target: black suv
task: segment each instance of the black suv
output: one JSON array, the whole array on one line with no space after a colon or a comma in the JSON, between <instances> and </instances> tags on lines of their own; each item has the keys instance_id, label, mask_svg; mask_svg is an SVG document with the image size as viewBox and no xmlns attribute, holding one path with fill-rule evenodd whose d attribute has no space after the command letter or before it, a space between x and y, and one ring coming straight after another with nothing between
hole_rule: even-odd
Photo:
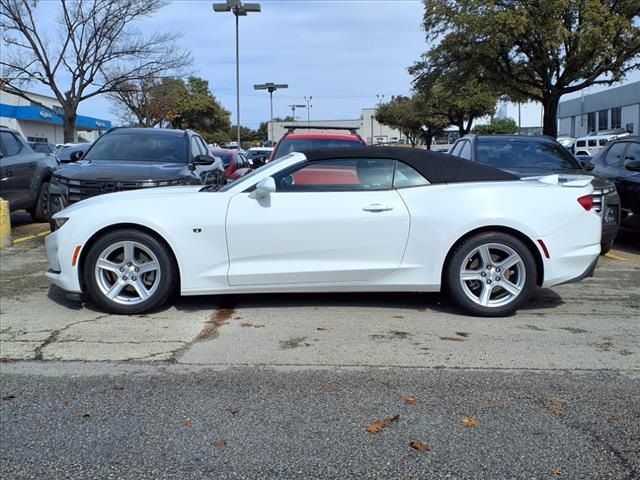
<instances>
[{"instance_id":1,"label":"black suv","mask_svg":"<svg viewBox=\"0 0 640 480\"><path fill-rule=\"evenodd\" d=\"M630 212L640 216L640 136L628 136L611 142L600 152L592 160L595 166L594 172L601 176L609 179L615 183L620 197L623 212L625 216Z\"/></svg>"},{"instance_id":2,"label":"black suv","mask_svg":"<svg viewBox=\"0 0 640 480\"><path fill-rule=\"evenodd\" d=\"M58 163L54 156L35 152L17 131L0 126L0 196L9 202L10 211L25 209L29 212L34 221L44 222L49 220L48 201L49 183L54 170L58 167Z\"/></svg>"},{"instance_id":3,"label":"black suv","mask_svg":"<svg viewBox=\"0 0 640 480\"><path fill-rule=\"evenodd\" d=\"M603 219L603 227L600 253L605 254L611 249L619 228L620 214L620 201L614 183L590 172L595 167L589 162L581 163L554 139L543 136L493 135L480 135L470 134L456 141L449 152L462 158L498 168L523 177L556 174L554 173L589 175L593 176L593 200L594 208Z\"/></svg>"},{"instance_id":4,"label":"black suv","mask_svg":"<svg viewBox=\"0 0 640 480\"><path fill-rule=\"evenodd\" d=\"M53 177L50 189L51 211L56 212L71 204L96 195L134 189L175 185L207 185L222 186L226 181L222 161L211 156L204 140L194 131L153 128L115 128L108 131L92 144L86 152L78 151L70 157L74 163L70 163L57 170Z\"/></svg>"}]
</instances>

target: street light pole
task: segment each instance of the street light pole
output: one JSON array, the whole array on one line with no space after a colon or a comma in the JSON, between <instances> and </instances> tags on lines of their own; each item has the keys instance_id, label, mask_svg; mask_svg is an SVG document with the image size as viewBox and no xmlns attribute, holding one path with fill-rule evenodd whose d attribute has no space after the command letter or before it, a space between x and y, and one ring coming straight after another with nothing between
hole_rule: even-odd
<instances>
[{"instance_id":1,"label":"street light pole","mask_svg":"<svg viewBox=\"0 0 640 480\"><path fill-rule=\"evenodd\" d=\"M306 96L305 97L305 101L307 105L307 113L308 127L310 127L310 109L312 106L310 103L312 99L312 96L309 96L308 100Z\"/></svg>"},{"instance_id":2,"label":"street light pole","mask_svg":"<svg viewBox=\"0 0 640 480\"><path fill-rule=\"evenodd\" d=\"M262 84L255 84L254 87L255 90L268 90L270 97L270 116L271 136L270 140L274 141L273 120L273 92L279 89L284 89L288 88L288 84L275 84L272 82Z\"/></svg>"},{"instance_id":3,"label":"street light pole","mask_svg":"<svg viewBox=\"0 0 640 480\"><path fill-rule=\"evenodd\" d=\"M376 96L378 100L378 108L381 106L384 101L385 94L379 95L378 93ZM382 138L382 124L380 124L380 135ZM373 136L373 133L372 134Z\"/></svg>"},{"instance_id":4,"label":"street light pole","mask_svg":"<svg viewBox=\"0 0 640 480\"><path fill-rule=\"evenodd\" d=\"M237 139L238 147L241 148L240 112L240 90L239 67L239 16L246 16L248 13L261 11L261 7L259 3L243 3L242 0L227 0L226 3L216 3L212 4L214 12L218 13L225 12L232 12L235 16L236 50L236 86L237 130Z\"/></svg>"},{"instance_id":5,"label":"street light pole","mask_svg":"<svg viewBox=\"0 0 640 480\"><path fill-rule=\"evenodd\" d=\"M294 121L296 121L295 112L296 108L306 108L306 105L303 105L296 104L292 105L288 105L288 107L292 109L292 116Z\"/></svg>"}]
</instances>

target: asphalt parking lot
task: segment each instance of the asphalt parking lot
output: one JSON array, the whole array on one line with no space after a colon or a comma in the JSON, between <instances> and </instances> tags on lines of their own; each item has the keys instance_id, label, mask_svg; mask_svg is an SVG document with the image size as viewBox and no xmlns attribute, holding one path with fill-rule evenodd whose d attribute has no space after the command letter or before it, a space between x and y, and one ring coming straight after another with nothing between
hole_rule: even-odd
<instances>
[{"instance_id":1,"label":"asphalt parking lot","mask_svg":"<svg viewBox=\"0 0 640 480\"><path fill-rule=\"evenodd\" d=\"M0 407L2 448L0 474L6 478L426 478L640 478L640 421L640 230L624 229L612 252L600 260L595 276L580 283L538 290L528 305L511 318L483 319L460 315L441 295L391 294L242 295L218 297L177 298L159 313L129 317L107 315L50 285L44 277L43 225L34 225L14 214L16 245L0 252ZM371 425L383 425L379 434L365 431Z\"/></svg>"}]
</instances>

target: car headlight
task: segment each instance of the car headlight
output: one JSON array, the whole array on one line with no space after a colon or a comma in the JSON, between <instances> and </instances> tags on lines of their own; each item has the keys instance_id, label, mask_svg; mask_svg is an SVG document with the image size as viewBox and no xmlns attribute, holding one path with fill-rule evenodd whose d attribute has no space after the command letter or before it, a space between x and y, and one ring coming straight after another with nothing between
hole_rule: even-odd
<instances>
[{"instance_id":1,"label":"car headlight","mask_svg":"<svg viewBox=\"0 0 640 480\"><path fill-rule=\"evenodd\" d=\"M54 217L53 220L56 226L56 229L58 229L62 227L69 219L69 217Z\"/></svg>"}]
</instances>

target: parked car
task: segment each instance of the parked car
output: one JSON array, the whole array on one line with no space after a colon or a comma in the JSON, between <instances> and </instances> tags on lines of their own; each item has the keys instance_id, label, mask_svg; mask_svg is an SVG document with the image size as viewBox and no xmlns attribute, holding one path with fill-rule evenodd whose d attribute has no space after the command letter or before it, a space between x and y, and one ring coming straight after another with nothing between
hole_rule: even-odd
<instances>
[{"instance_id":1,"label":"parked car","mask_svg":"<svg viewBox=\"0 0 640 480\"><path fill-rule=\"evenodd\" d=\"M71 144L66 146L59 149L55 152L56 157L60 163L67 163L74 162L82 158L82 157L87 151L91 145L91 143L80 143L76 144Z\"/></svg>"},{"instance_id":2,"label":"parked car","mask_svg":"<svg viewBox=\"0 0 640 480\"><path fill-rule=\"evenodd\" d=\"M48 199L50 182L53 172L59 167L55 157L36 152L32 149L19 132L6 127L0 126L0 197L8 201L10 211L26 209L34 221L44 222L49 220Z\"/></svg>"},{"instance_id":3,"label":"parked car","mask_svg":"<svg viewBox=\"0 0 640 480\"><path fill-rule=\"evenodd\" d=\"M55 146L49 143L39 142L29 142L29 146L35 151L39 153L49 154L53 154L57 151L56 150Z\"/></svg>"},{"instance_id":4,"label":"parked car","mask_svg":"<svg viewBox=\"0 0 640 480\"><path fill-rule=\"evenodd\" d=\"M114 128L104 134L92 144L80 160L60 168L53 177L50 189L51 210L56 212L76 202L101 194L134 189L174 185L212 185L219 186L225 184L225 176L221 162L212 157L207 146L199 135L189 130L156 129L152 128Z\"/></svg>"},{"instance_id":5,"label":"parked car","mask_svg":"<svg viewBox=\"0 0 640 480\"><path fill-rule=\"evenodd\" d=\"M556 138L556 141L565 148L572 153L573 153L573 149L576 139L567 135L561 135Z\"/></svg>"},{"instance_id":6,"label":"parked car","mask_svg":"<svg viewBox=\"0 0 640 480\"><path fill-rule=\"evenodd\" d=\"M450 153L472 161L484 164L523 176L540 176L552 174L560 174L570 179L572 175L588 175L592 178L594 210L602 216L602 255L611 249L619 228L620 216L620 201L613 182L589 172L594 166L590 163L582 164L563 147L552 138L540 136L496 135L478 135L470 134L456 141L451 148Z\"/></svg>"},{"instance_id":7,"label":"parked car","mask_svg":"<svg viewBox=\"0 0 640 480\"><path fill-rule=\"evenodd\" d=\"M587 136L576 139L573 149L575 154L578 156L593 156L597 153L610 141L629 135L629 133L624 129L615 129L611 130L605 130L591 133Z\"/></svg>"},{"instance_id":8,"label":"parked car","mask_svg":"<svg viewBox=\"0 0 640 480\"><path fill-rule=\"evenodd\" d=\"M250 161L253 168L256 168L266 163L274 149L273 147L252 147L246 151L246 158Z\"/></svg>"},{"instance_id":9,"label":"parked car","mask_svg":"<svg viewBox=\"0 0 640 480\"><path fill-rule=\"evenodd\" d=\"M228 181L233 181L245 175L251 171L251 166L249 160L239 150L229 150L220 148L214 149L209 148L211 155L221 159L226 177Z\"/></svg>"},{"instance_id":10,"label":"parked car","mask_svg":"<svg viewBox=\"0 0 640 480\"><path fill-rule=\"evenodd\" d=\"M640 136L628 136L608 143L604 150L593 158L594 172L600 176L609 179L615 183L620 199L622 208L625 216L632 212L636 215L640 215Z\"/></svg>"},{"instance_id":11,"label":"parked car","mask_svg":"<svg viewBox=\"0 0 640 480\"><path fill-rule=\"evenodd\" d=\"M291 125L283 127L287 129L287 133L279 140L270 157L269 162L293 152L301 152L322 149L351 148L360 149L366 146L366 142L357 133L357 128L345 127L323 126L294 126ZM311 130L330 130L329 132L315 133L294 133L298 129ZM348 131L350 134L335 133L335 131Z\"/></svg>"},{"instance_id":12,"label":"parked car","mask_svg":"<svg viewBox=\"0 0 640 480\"><path fill-rule=\"evenodd\" d=\"M53 216L60 228L45 239L50 281L68 292L85 292L100 309L119 314L141 313L161 306L178 287L183 295L277 292L316 292L447 291L460 308L479 316L500 316L512 314L526 301L536 285L547 287L582 279L593 274L600 250L601 217L593 211L591 176L575 176L572 182L559 183L557 177L523 180L513 174L444 154L406 148L374 147L295 153L276 160L215 192L207 187L148 189L94 197ZM307 170L337 165L352 172L351 184L318 183L299 185L291 179Z\"/></svg>"}]
</instances>

